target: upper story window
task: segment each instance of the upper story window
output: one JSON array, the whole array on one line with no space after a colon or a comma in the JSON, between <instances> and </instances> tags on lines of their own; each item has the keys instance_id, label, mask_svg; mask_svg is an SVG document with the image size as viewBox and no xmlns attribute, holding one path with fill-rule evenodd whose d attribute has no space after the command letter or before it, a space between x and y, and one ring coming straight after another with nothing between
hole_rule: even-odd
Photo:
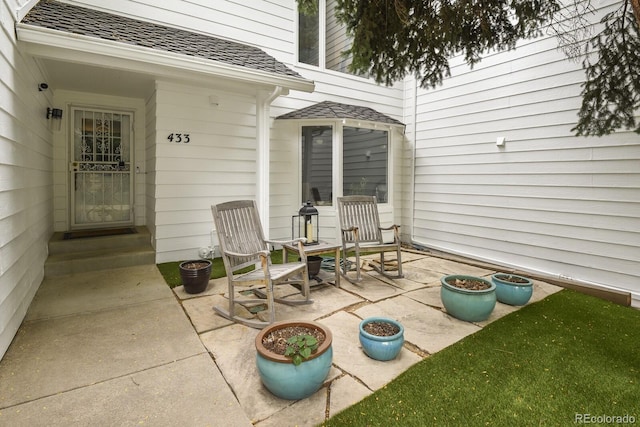
<instances>
[{"instance_id":1,"label":"upper story window","mask_svg":"<svg viewBox=\"0 0 640 427\"><path fill-rule=\"evenodd\" d=\"M337 22L334 11L337 0L318 0L318 12L314 15L306 15L299 13L298 26L298 62L345 73L349 73L348 67L351 60L342 54L351 46L351 39L346 33L345 26Z\"/></svg>"}]
</instances>

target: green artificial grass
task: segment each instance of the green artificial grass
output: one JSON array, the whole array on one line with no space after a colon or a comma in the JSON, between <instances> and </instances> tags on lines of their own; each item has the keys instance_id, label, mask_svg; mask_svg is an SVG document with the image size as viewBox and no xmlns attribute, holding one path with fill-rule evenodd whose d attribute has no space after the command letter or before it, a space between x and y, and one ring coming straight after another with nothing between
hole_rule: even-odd
<instances>
[{"instance_id":1,"label":"green artificial grass","mask_svg":"<svg viewBox=\"0 0 640 427\"><path fill-rule=\"evenodd\" d=\"M180 261L176 262L171 262L156 264L159 270L167 284L172 288L182 285L179 269L179 264L184 261ZM212 259L212 266L211 279L214 279L226 276L226 271L221 257L219 257ZM277 264L282 262L282 250L275 250L271 252L272 262ZM290 253L289 256L289 261L297 260L297 257ZM247 269L248 272L251 269Z\"/></svg>"},{"instance_id":2,"label":"green artificial grass","mask_svg":"<svg viewBox=\"0 0 640 427\"><path fill-rule=\"evenodd\" d=\"M623 416L640 424L640 311L572 291L564 290L539 302L527 306L490 324L478 332L416 364L384 387L363 400L330 418L324 426L511 426L529 425L558 426L580 424L579 420L601 421L600 425L624 421Z\"/></svg>"}]
</instances>

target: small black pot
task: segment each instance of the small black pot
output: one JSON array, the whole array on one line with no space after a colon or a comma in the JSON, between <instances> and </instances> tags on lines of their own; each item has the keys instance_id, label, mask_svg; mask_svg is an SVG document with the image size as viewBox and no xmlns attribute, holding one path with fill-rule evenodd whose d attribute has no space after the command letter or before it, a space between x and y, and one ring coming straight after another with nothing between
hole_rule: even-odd
<instances>
[{"instance_id":1,"label":"small black pot","mask_svg":"<svg viewBox=\"0 0 640 427\"><path fill-rule=\"evenodd\" d=\"M181 279L186 293L193 294L203 292L206 288L210 279L211 274L212 264L210 260L205 260L202 259L198 260L183 261L179 266Z\"/></svg>"},{"instance_id":2,"label":"small black pot","mask_svg":"<svg viewBox=\"0 0 640 427\"><path fill-rule=\"evenodd\" d=\"M308 274L309 278L312 278L318 275L320 271L323 258L319 256L308 256L307 259Z\"/></svg>"}]
</instances>

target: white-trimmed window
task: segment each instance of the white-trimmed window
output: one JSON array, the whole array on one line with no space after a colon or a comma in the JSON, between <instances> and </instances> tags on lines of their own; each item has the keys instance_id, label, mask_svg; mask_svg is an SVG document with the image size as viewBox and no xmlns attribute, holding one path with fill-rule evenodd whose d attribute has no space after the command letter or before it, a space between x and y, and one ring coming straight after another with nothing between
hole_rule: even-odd
<instances>
[{"instance_id":1,"label":"white-trimmed window","mask_svg":"<svg viewBox=\"0 0 640 427\"><path fill-rule=\"evenodd\" d=\"M318 13L314 15L305 15L298 12L298 62L319 67L325 69L346 73L350 73L348 69L351 59L341 54L351 46L351 38L347 35L345 26L337 22L334 11L337 0L318 0Z\"/></svg>"},{"instance_id":2,"label":"white-trimmed window","mask_svg":"<svg viewBox=\"0 0 640 427\"><path fill-rule=\"evenodd\" d=\"M301 129L302 145L302 202L309 200L316 206L332 206L334 195L375 195L380 203L388 203L389 173L389 131L356 126L338 126L338 132L334 133L332 125L303 125ZM334 171L340 171L339 176L335 176ZM339 164L335 164L335 159L340 159Z\"/></svg>"}]
</instances>

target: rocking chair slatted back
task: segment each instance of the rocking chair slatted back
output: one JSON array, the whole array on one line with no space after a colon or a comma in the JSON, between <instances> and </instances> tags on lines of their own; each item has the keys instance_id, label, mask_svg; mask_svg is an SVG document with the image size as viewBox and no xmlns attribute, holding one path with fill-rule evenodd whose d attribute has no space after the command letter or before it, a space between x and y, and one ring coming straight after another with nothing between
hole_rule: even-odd
<instances>
[{"instance_id":1,"label":"rocking chair slatted back","mask_svg":"<svg viewBox=\"0 0 640 427\"><path fill-rule=\"evenodd\" d=\"M226 253L230 252L248 254L254 254L260 251L268 250L254 200L241 200L220 204L215 206L214 217L218 233L221 237L220 242L221 249ZM237 257L229 256L223 258L228 259L230 270L235 271L260 262L259 256L247 257Z\"/></svg>"},{"instance_id":2,"label":"rocking chair slatted back","mask_svg":"<svg viewBox=\"0 0 640 427\"><path fill-rule=\"evenodd\" d=\"M342 197L338 204L341 229L345 230L356 226L358 230L358 234L357 238L359 242L364 243L373 242L383 244L383 239L379 224L379 217L376 200L375 196L350 196L348 197ZM343 238L346 242L351 243L355 242L356 238L354 231L344 231Z\"/></svg>"},{"instance_id":3,"label":"rocking chair slatted back","mask_svg":"<svg viewBox=\"0 0 640 427\"><path fill-rule=\"evenodd\" d=\"M381 274L392 279L402 277L401 245L398 225L393 225L389 227L380 227L376 196L361 196L355 195L351 196L338 197L338 211L342 240L342 262L341 275L351 282L361 282L362 278L360 257L362 252L373 253L380 253L378 264L370 264L372 268ZM396 259L392 261L397 270L397 274L389 274L387 268L384 256L385 252L395 252ZM348 256L352 251L355 256L356 278L351 278L348 274L350 270ZM382 231L393 231L393 242L385 244Z\"/></svg>"}]
</instances>

